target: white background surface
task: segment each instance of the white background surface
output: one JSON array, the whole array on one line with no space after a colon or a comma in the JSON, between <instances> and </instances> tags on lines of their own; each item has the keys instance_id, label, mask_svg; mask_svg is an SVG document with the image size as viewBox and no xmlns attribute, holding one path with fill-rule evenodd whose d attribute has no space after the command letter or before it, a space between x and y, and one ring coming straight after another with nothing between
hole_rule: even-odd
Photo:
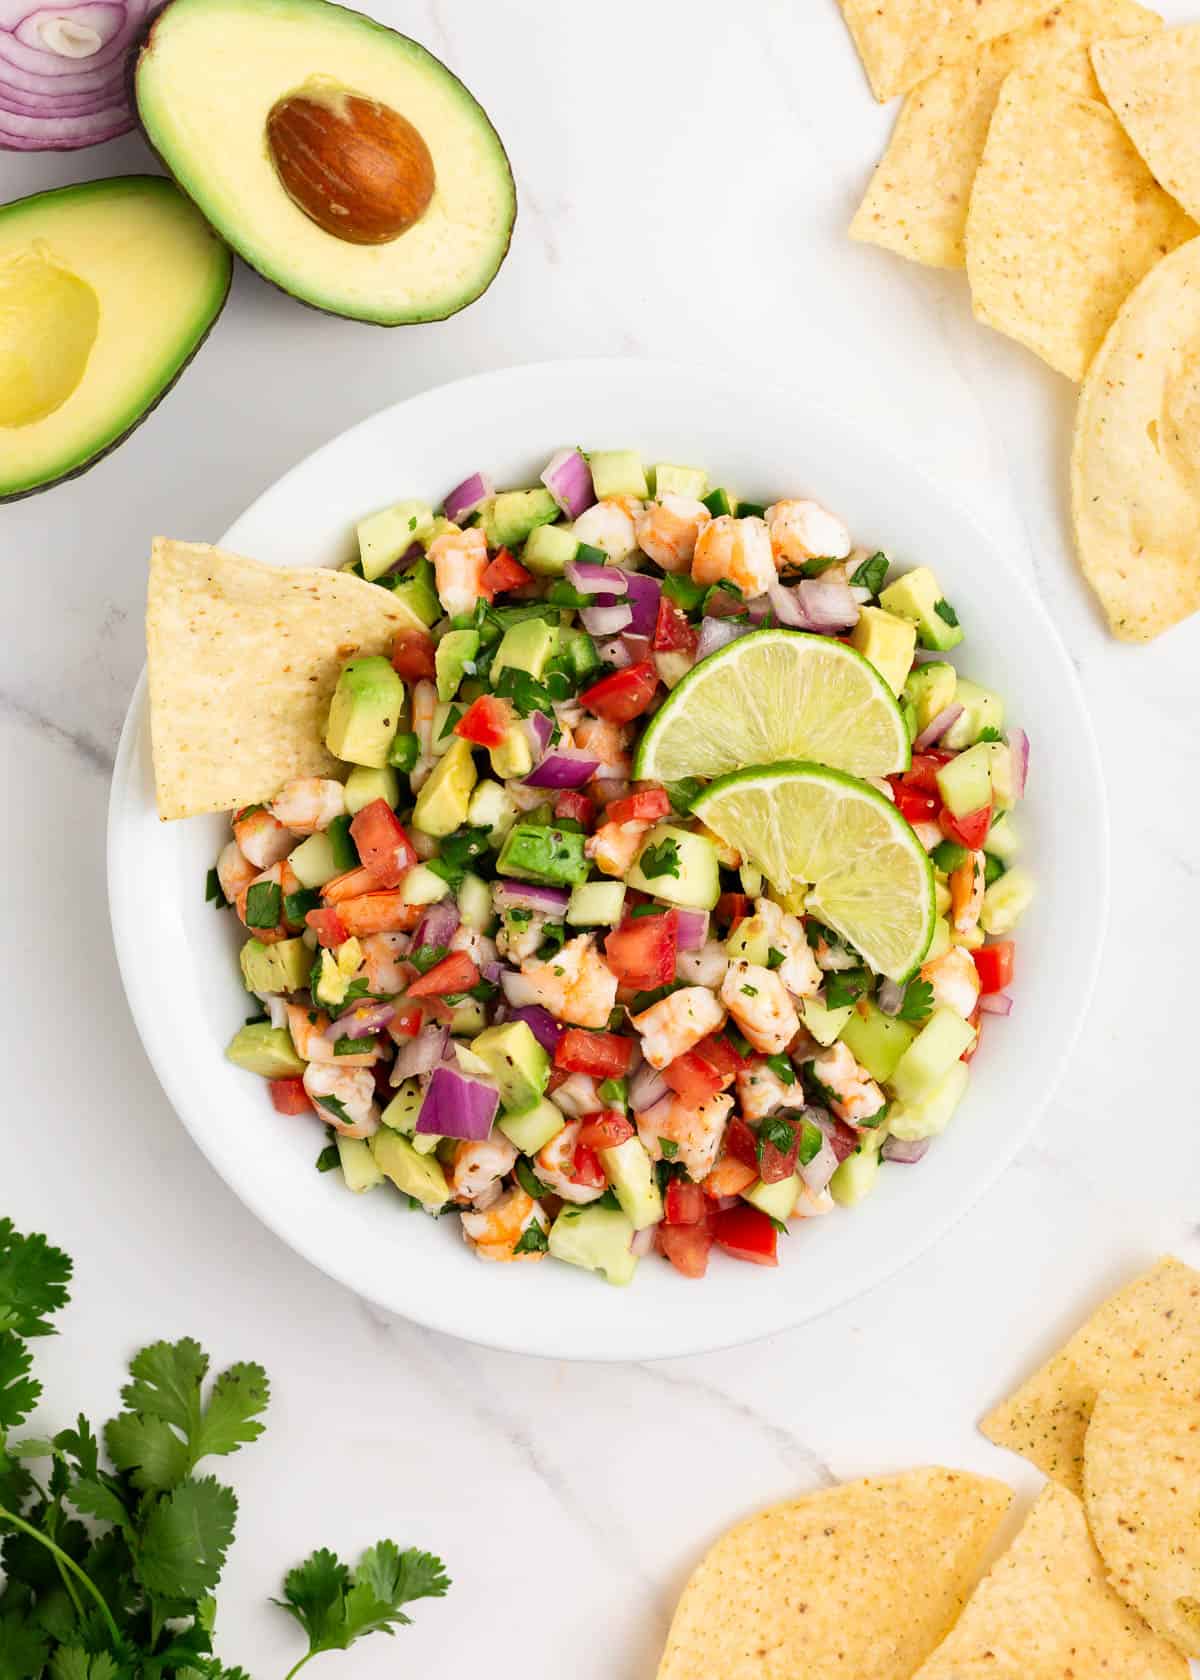
<instances>
[{"instance_id":1,"label":"white background surface","mask_svg":"<svg viewBox=\"0 0 1200 1680\"><path fill-rule=\"evenodd\" d=\"M7 779L0 871L4 937L6 1134L0 1208L71 1249L79 1272L63 1336L38 1348L59 1425L79 1407L106 1416L131 1349L159 1336L198 1335L221 1362L259 1357L276 1385L268 1434L228 1466L243 1499L238 1538L222 1593L221 1654L269 1680L299 1655L298 1637L266 1602L285 1566L319 1543L353 1553L382 1533L441 1551L457 1584L392 1645L375 1639L341 1665L357 1677L417 1672L635 1680L651 1675L674 1596L709 1538L754 1506L841 1477L936 1459L1004 1475L1026 1494L1038 1478L976 1435L973 1422L1105 1292L1166 1248L1200 1263L1200 1139L1191 1042L1200 925L1199 621L1142 650L1111 643L1075 574L1064 508L1073 388L1019 348L973 324L963 281L848 243L842 234L893 117L873 104L833 1L610 0L604 8L437 0L372 8L449 60L492 113L512 156L522 206L512 255L484 300L450 323L385 333L303 311L244 271L209 344L150 423L84 479L2 511L0 751ZM381 1319L267 1235L217 1180L176 1123L144 1059L119 990L105 910L103 841L107 782L120 721L142 659L141 618L149 536L211 539L278 473L331 434L395 398L478 368L564 355L628 351L760 367L884 416L1029 566L1080 670L1099 728L1113 810L1114 910L1101 986L1066 1083L1034 1142L962 1226L898 1279L829 1319L751 1349L659 1365L571 1368L483 1352ZM0 159L0 197L147 165L132 137L91 153Z\"/></svg>"}]
</instances>

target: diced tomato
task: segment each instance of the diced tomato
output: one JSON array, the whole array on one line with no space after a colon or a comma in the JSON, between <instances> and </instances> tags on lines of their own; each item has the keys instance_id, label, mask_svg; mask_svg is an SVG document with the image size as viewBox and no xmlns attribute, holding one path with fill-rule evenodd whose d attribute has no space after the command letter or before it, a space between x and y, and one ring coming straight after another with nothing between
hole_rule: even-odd
<instances>
[{"instance_id":1,"label":"diced tomato","mask_svg":"<svg viewBox=\"0 0 1200 1680\"><path fill-rule=\"evenodd\" d=\"M507 548L501 548L482 573L482 587L489 599L495 595L521 588L533 581L532 574L517 561Z\"/></svg>"},{"instance_id":2,"label":"diced tomato","mask_svg":"<svg viewBox=\"0 0 1200 1680\"><path fill-rule=\"evenodd\" d=\"M277 1112L287 1115L294 1115L311 1111L313 1106L304 1087L302 1079L289 1077L269 1080L271 1100Z\"/></svg>"},{"instance_id":3,"label":"diced tomato","mask_svg":"<svg viewBox=\"0 0 1200 1680\"><path fill-rule=\"evenodd\" d=\"M554 805L554 816L559 821L576 821L586 831L590 832L595 824L596 810L594 802L583 792L576 790L564 790L557 795Z\"/></svg>"},{"instance_id":4,"label":"diced tomato","mask_svg":"<svg viewBox=\"0 0 1200 1680\"><path fill-rule=\"evenodd\" d=\"M900 781L909 788L932 795L937 793L936 775L938 770L955 756L954 752L938 749L933 749L925 753L913 754L908 772L897 778L889 778L895 784Z\"/></svg>"},{"instance_id":5,"label":"diced tomato","mask_svg":"<svg viewBox=\"0 0 1200 1680\"><path fill-rule=\"evenodd\" d=\"M979 976L981 993L990 994L1002 991L1012 982L1014 967L1015 946L1013 941L1004 940L980 947L971 952Z\"/></svg>"},{"instance_id":6,"label":"diced tomato","mask_svg":"<svg viewBox=\"0 0 1200 1680\"><path fill-rule=\"evenodd\" d=\"M501 745L514 719L513 709L508 700L491 695L482 695L473 701L454 727L453 734L469 742L490 749Z\"/></svg>"},{"instance_id":7,"label":"diced tomato","mask_svg":"<svg viewBox=\"0 0 1200 1680\"><path fill-rule=\"evenodd\" d=\"M387 1026L388 1034L395 1040L416 1037L420 1032L424 1018L422 1006L418 1003L409 1004L397 1002L395 1012Z\"/></svg>"},{"instance_id":8,"label":"diced tomato","mask_svg":"<svg viewBox=\"0 0 1200 1680\"><path fill-rule=\"evenodd\" d=\"M728 926L732 931L740 921L752 914L752 901L746 894L735 892L729 892L720 894L715 908L714 917L718 925Z\"/></svg>"},{"instance_id":9,"label":"diced tomato","mask_svg":"<svg viewBox=\"0 0 1200 1680\"><path fill-rule=\"evenodd\" d=\"M423 913L423 907L408 904L400 891L365 892L352 898L338 900L338 912L349 936L362 936L375 933L409 931L415 928Z\"/></svg>"},{"instance_id":10,"label":"diced tomato","mask_svg":"<svg viewBox=\"0 0 1200 1680\"><path fill-rule=\"evenodd\" d=\"M611 802L606 808L606 821L619 823L636 822L655 823L669 815L671 808L669 797L663 788L650 787Z\"/></svg>"},{"instance_id":11,"label":"diced tomato","mask_svg":"<svg viewBox=\"0 0 1200 1680\"><path fill-rule=\"evenodd\" d=\"M688 1051L677 1057L662 1070L661 1077L689 1108L698 1108L722 1089L722 1077L707 1061L693 1051Z\"/></svg>"},{"instance_id":12,"label":"diced tomato","mask_svg":"<svg viewBox=\"0 0 1200 1680\"><path fill-rule=\"evenodd\" d=\"M634 1127L622 1112L614 1110L585 1115L582 1120L578 1144L593 1150L616 1148L634 1135Z\"/></svg>"},{"instance_id":13,"label":"diced tomato","mask_svg":"<svg viewBox=\"0 0 1200 1680\"><path fill-rule=\"evenodd\" d=\"M672 1178L667 1185L665 1195L665 1217L668 1224L685 1226L700 1224L706 1217L706 1206L704 1193L699 1185L684 1179Z\"/></svg>"},{"instance_id":14,"label":"diced tomato","mask_svg":"<svg viewBox=\"0 0 1200 1680\"><path fill-rule=\"evenodd\" d=\"M410 998L427 996L436 997L466 992L479 983L480 975L478 967L466 952L453 951L436 963L424 974L409 985L407 994Z\"/></svg>"},{"instance_id":15,"label":"diced tomato","mask_svg":"<svg viewBox=\"0 0 1200 1680\"><path fill-rule=\"evenodd\" d=\"M653 664L647 659L616 671L605 677L579 695L579 702L596 717L615 724L624 724L643 714L654 698L658 685L658 674Z\"/></svg>"},{"instance_id":16,"label":"diced tomato","mask_svg":"<svg viewBox=\"0 0 1200 1680\"><path fill-rule=\"evenodd\" d=\"M595 1078L622 1077L628 1072L634 1049L633 1040L611 1032L597 1032L579 1028L569 1028L564 1032L555 1049L554 1063L557 1068L589 1075Z\"/></svg>"},{"instance_id":17,"label":"diced tomato","mask_svg":"<svg viewBox=\"0 0 1200 1680\"><path fill-rule=\"evenodd\" d=\"M577 1142L574 1154L573 1169L569 1176L571 1182L590 1188L603 1188L607 1182L597 1154L592 1147L581 1142Z\"/></svg>"},{"instance_id":18,"label":"diced tomato","mask_svg":"<svg viewBox=\"0 0 1200 1680\"><path fill-rule=\"evenodd\" d=\"M890 778L895 794L895 804L901 815L911 824L933 821L937 819L940 803L936 796L919 791L896 778Z\"/></svg>"},{"instance_id":19,"label":"diced tomato","mask_svg":"<svg viewBox=\"0 0 1200 1680\"><path fill-rule=\"evenodd\" d=\"M737 1197L758 1178L757 1166L747 1164L731 1155L725 1155L719 1159L703 1182L703 1190L706 1197L713 1201Z\"/></svg>"},{"instance_id":20,"label":"diced tomato","mask_svg":"<svg viewBox=\"0 0 1200 1680\"><path fill-rule=\"evenodd\" d=\"M392 888L399 886L404 877L417 863L417 855L402 824L382 796L361 809L354 817L350 825L350 833L357 849L363 866L369 871L377 887Z\"/></svg>"},{"instance_id":21,"label":"diced tomato","mask_svg":"<svg viewBox=\"0 0 1200 1680\"><path fill-rule=\"evenodd\" d=\"M320 944L327 949L335 949L349 938L349 934L336 908L328 907L309 911L305 918L306 923L315 933Z\"/></svg>"},{"instance_id":22,"label":"diced tomato","mask_svg":"<svg viewBox=\"0 0 1200 1680\"><path fill-rule=\"evenodd\" d=\"M435 659L435 644L431 635L426 632L413 629L403 629L396 632L393 643L392 664L396 672L406 681L413 683L425 679L434 680L436 674Z\"/></svg>"},{"instance_id":23,"label":"diced tomato","mask_svg":"<svg viewBox=\"0 0 1200 1680\"><path fill-rule=\"evenodd\" d=\"M730 1120L726 1128L723 1145L724 1154L757 1171L758 1163L757 1140L747 1123L739 1116L734 1115Z\"/></svg>"},{"instance_id":24,"label":"diced tomato","mask_svg":"<svg viewBox=\"0 0 1200 1680\"><path fill-rule=\"evenodd\" d=\"M792 1128L792 1143L786 1151L781 1151L770 1139L759 1136L759 1176L764 1183L776 1183L790 1177L795 1170L798 1150L798 1138Z\"/></svg>"},{"instance_id":25,"label":"diced tomato","mask_svg":"<svg viewBox=\"0 0 1200 1680\"><path fill-rule=\"evenodd\" d=\"M656 1230L656 1243L664 1257L685 1277L699 1278L705 1275L714 1238L706 1224L684 1225L661 1224Z\"/></svg>"},{"instance_id":26,"label":"diced tomato","mask_svg":"<svg viewBox=\"0 0 1200 1680\"><path fill-rule=\"evenodd\" d=\"M777 1266L777 1232L770 1218L758 1209L747 1204L714 1213L712 1221L713 1231L716 1243L734 1258L765 1266Z\"/></svg>"},{"instance_id":27,"label":"diced tomato","mask_svg":"<svg viewBox=\"0 0 1200 1680\"><path fill-rule=\"evenodd\" d=\"M989 804L961 817L956 817L947 809L943 808L938 818L942 831L946 838L973 851L981 849L990 829L993 808Z\"/></svg>"},{"instance_id":28,"label":"diced tomato","mask_svg":"<svg viewBox=\"0 0 1200 1680\"><path fill-rule=\"evenodd\" d=\"M622 985L640 990L650 990L671 982L675 976L677 937L677 913L673 910L660 915L638 917L630 920L608 934L605 940L605 953L608 966Z\"/></svg>"},{"instance_id":29,"label":"diced tomato","mask_svg":"<svg viewBox=\"0 0 1200 1680\"><path fill-rule=\"evenodd\" d=\"M664 594L660 598L652 646L653 652L682 651L692 654L698 645L698 635L679 606Z\"/></svg>"},{"instance_id":30,"label":"diced tomato","mask_svg":"<svg viewBox=\"0 0 1200 1680\"><path fill-rule=\"evenodd\" d=\"M720 1078L722 1088L728 1086L751 1058L743 1058L726 1038L720 1035L709 1035L694 1046L694 1053L705 1061Z\"/></svg>"}]
</instances>

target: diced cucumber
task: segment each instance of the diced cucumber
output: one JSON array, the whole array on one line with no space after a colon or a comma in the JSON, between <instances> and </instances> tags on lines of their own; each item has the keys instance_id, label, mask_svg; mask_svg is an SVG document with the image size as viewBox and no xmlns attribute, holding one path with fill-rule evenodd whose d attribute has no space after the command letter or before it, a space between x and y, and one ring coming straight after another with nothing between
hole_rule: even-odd
<instances>
[{"instance_id":1,"label":"diced cucumber","mask_svg":"<svg viewBox=\"0 0 1200 1680\"><path fill-rule=\"evenodd\" d=\"M545 524L535 527L526 540L522 553L522 562L528 570L538 576L549 577L562 575L567 565L575 558L578 542L569 526Z\"/></svg>"},{"instance_id":2,"label":"diced cucumber","mask_svg":"<svg viewBox=\"0 0 1200 1680\"><path fill-rule=\"evenodd\" d=\"M564 1114L548 1099L543 1098L532 1108L522 1114L502 1113L497 1122L498 1128L517 1148L522 1154L533 1156L564 1129L566 1122Z\"/></svg>"},{"instance_id":3,"label":"diced cucumber","mask_svg":"<svg viewBox=\"0 0 1200 1680\"><path fill-rule=\"evenodd\" d=\"M1010 868L986 890L980 917L980 926L985 934L997 936L1009 933L1030 905L1035 891L1034 879L1020 866Z\"/></svg>"},{"instance_id":4,"label":"diced cucumber","mask_svg":"<svg viewBox=\"0 0 1200 1680\"><path fill-rule=\"evenodd\" d=\"M595 493L599 500L620 496L629 496L643 500L650 494L641 457L634 451L619 451L597 451L590 454L589 462Z\"/></svg>"},{"instance_id":5,"label":"diced cucumber","mask_svg":"<svg viewBox=\"0 0 1200 1680\"><path fill-rule=\"evenodd\" d=\"M854 1008L840 1035L841 1040L876 1081L885 1082L890 1080L898 1063L917 1035L917 1028L911 1023L885 1015L872 1004L868 1004L864 1014Z\"/></svg>"},{"instance_id":6,"label":"diced cucumber","mask_svg":"<svg viewBox=\"0 0 1200 1680\"><path fill-rule=\"evenodd\" d=\"M739 869L739 875L741 888L744 893L753 898L760 896L763 890L763 873L757 866L749 863L743 863Z\"/></svg>"},{"instance_id":7,"label":"diced cucumber","mask_svg":"<svg viewBox=\"0 0 1200 1680\"><path fill-rule=\"evenodd\" d=\"M853 1005L830 1009L814 998L805 998L801 1004L801 1015L804 1025L813 1038L823 1047L831 1046L840 1035L853 1011Z\"/></svg>"},{"instance_id":8,"label":"diced cucumber","mask_svg":"<svg viewBox=\"0 0 1200 1680\"><path fill-rule=\"evenodd\" d=\"M491 779L484 779L479 782L473 791L469 803L467 820L471 826L489 829L489 844L498 846L514 823L518 814L516 802L502 784Z\"/></svg>"},{"instance_id":9,"label":"diced cucumber","mask_svg":"<svg viewBox=\"0 0 1200 1680\"><path fill-rule=\"evenodd\" d=\"M338 1134L335 1140L343 1177L348 1189L357 1194L367 1191L384 1182L384 1174L377 1164L366 1140L352 1138Z\"/></svg>"},{"instance_id":10,"label":"diced cucumber","mask_svg":"<svg viewBox=\"0 0 1200 1680\"><path fill-rule=\"evenodd\" d=\"M679 684L692 668L694 662L691 656L681 651L668 651L653 654L653 661L658 675L668 689L672 689Z\"/></svg>"},{"instance_id":11,"label":"diced cucumber","mask_svg":"<svg viewBox=\"0 0 1200 1680\"><path fill-rule=\"evenodd\" d=\"M863 1148L846 1158L836 1169L830 1181L829 1188L833 1198L840 1206L851 1207L862 1201L874 1187L879 1174L879 1156L876 1151Z\"/></svg>"},{"instance_id":12,"label":"diced cucumber","mask_svg":"<svg viewBox=\"0 0 1200 1680\"><path fill-rule=\"evenodd\" d=\"M936 774L937 785L945 806L956 817L963 817L990 805L992 797L989 757L985 743L965 751L939 768Z\"/></svg>"},{"instance_id":13,"label":"diced cucumber","mask_svg":"<svg viewBox=\"0 0 1200 1680\"><path fill-rule=\"evenodd\" d=\"M616 1147L598 1151L605 1174L622 1210L626 1213L635 1230L642 1230L659 1223L663 1217L663 1203L651 1160L639 1138L635 1134Z\"/></svg>"},{"instance_id":14,"label":"diced cucumber","mask_svg":"<svg viewBox=\"0 0 1200 1680\"><path fill-rule=\"evenodd\" d=\"M305 839L288 855L288 861L302 888L313 889L321 887L342 871L335 857L331 840L326 832L317 832Z\"/></svg>"},{"instance_id":15,"label":"diced cucumber","mask_svg":"<svg viewBox=\"0 0 1200 1680\"><path fill-rule=\"evenodd\" d=\"M935 921L933 934L929 948L923 960L926 963L931 963L950 949L952 943L950 926L945 916L945 910L949 910L949 895L947 891L947 901L944 911L939 905L939 913Z\"/></svg>"},{"instance_id":16,"label":"diced cucumber","mask_svg":"<svg viewBox=\"0 0 1200 1680\"><path fill-rule=\"evenodd\" d=\"M704 469L661 462L654 469L654 494L658 499L670 495L702 501L708 490L708 474Z\"/></svg>"},{"instance_id":17,"label":"diced cucumber","mask_svg":"<svg viewBox=\"0 0 1200 1680\"><path fill-rule=\"evenodd\" d=\"M481 1031L486 1024L486 1013L483 1003L471 997L465 997L453 1007L450 1024L451 1035L466 1037L473 1037Z\"/></svg>"},{"instance_id":18,"label":"diced cucumber","mask_svg":"<svg viewBox=\"0 0 1200 1680\"><path fill-rule=\"evenodd\" d=\"M615 926L620 922L627 890L624 882L614 880L585 883L573 887L566 912L566 921L575 926Z\"/></svg>"},{"instance_id":19,"label":"diced cucumber","mask_svg":"<svg viewBox=\"0 0 1200 1680\"><path fill-rule=\"evenodd\" d=\"M902 1102L911 1102L940 1082L975 1040L975 1029L951 1008L943 1005L936 1007L916 1038L901 1057L895 1068L890 1083L895 1096Z\"/></svg>"},{"instance_id":20,"label":"diced cucumber","mask_svg":"<svg viewBox=\"0 0 1200 1680\"><path fill-rule=\"evenodd\" d=\"M635 1227L622 1209L595 1205L567 1206L559 1213L550 1231L549 1252L557 1259L600 1273L611 1285L624 1286L631 1282L639 1262L630 1247Z\"/></svg>"},{"instance_id":21,"label":"diced cucumber","mask_svg":"<svg viewBox=\"0 0 1200 1680\"><path fill-rule=\"evenodd\" d=\"M1017 825L1011 815L1005 814L996 819L993 823L984 844L985 852L997 858L1006 865L1011 865L1021 849L1021 840ZM294 852L290 861L294 862Z\"/></svg>"},{"instance_id":22,"label":"diced cucumber","mask_svg":"<svg viewBox=\"0 0 1200 1680\"><path fill-rule=\"evenodd\" d=\"M493 920L493 908L490 888L486 882L475 874L468 872L464 876L457 893L457 901L462 924L474 932L485 933Z\"/></svg>"},{"instance_id":23,"label":"diced cucumber","mask_svg":"<svg viewBox=\"0 0 1200 1680\"><path fill-rule=\"evenodd\" d=\"M399 801L399 783L395 770L389 766L370 768L356 765L352 769L345 783L345 800L347 812L353 817L368 805L381 798L394 810Z\"/></svg>"},{"instance_id":24,"label":"diced cucumber","mask_svg":"<svg viewBox=\"0 0 1200 1680\"><path fill-rule=\"evenodd\" d=\"M772 1218L786 1223L794 1211L802 1186L802 1181L797 1173L793 1173L787 1177L768 1184L757 1178L742 1194L742 1198Z\"/></svg>"},{"instance_id":25,"label":"diced cucumber","mask_svg":"<svg viewBox=\"0 0 1200 1680\"><path fill-rule=\"evenodd\" d=\"M438 902L449 895L451 891L450 884L423 864L416 864L404 875L400 887L402 901L406 904L422 906Z\"/></svg>"},{"instance_id":26,"label":"diced cucumber","mask_svg":"<svg viewBox=\"0 0 1200 1680\"><path fill-rule=\"evenodd\" d=\"M1002 729L1004 718L1004 703L1000 696L967 679L959 676L954 700L965 708L945 734L940 744L947 749L957 751L977 743L984 728Z\"/></svg>"},{"instance_id":27,"label":"diced cucumber","mask_svg":"<svg viewBox=\"0 0 1200 1680\"><path fill-rule=\"evenodd\" d=\"M627 877L628 884L633 888L670 903L692 908L712 910L720 894L718 858L715 844L705 836L664 824L658 824L646 835L638 855Z\"/></svg>"},{"instance_id":28,"label":"diced cucumber","mask_svg":"<svg viewBox=\"0 0 1200 1680\"><path fill-rule=\"evenodd\" d=\"M938 1083L910 1101L893 1104L887 1118L887 1132L903 1141L917 1141L940 1134L946 1127L966 1090L970 1078L968 1066L958 1059Z\"/></svg>"}]
</instances>

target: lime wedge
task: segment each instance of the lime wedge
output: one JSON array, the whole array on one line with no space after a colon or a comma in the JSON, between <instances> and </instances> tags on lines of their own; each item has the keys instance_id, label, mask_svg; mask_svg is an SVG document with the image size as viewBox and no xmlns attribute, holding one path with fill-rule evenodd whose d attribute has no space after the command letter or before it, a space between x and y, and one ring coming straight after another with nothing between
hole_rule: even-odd
<instances>
[{"instance_id":1,"label":"lime wedge","mask_svg":"<svg viewBox=\"0 0 1200 1680\"><path fill-rule=\"evenodd\" d=\"M916 834L887 798L859 780L812 763L793 762L741 770L715 780L694 803L693 811L708 828L759 866L777 889L785 890L799 882L809 884L808 908L858 950L874 971L901 982L917 970L930 945L935 921L934 875L928 858Z\"/></svg>"},{"instance_id":2,"label":"lime wedge","mask_svg":"<svg viewBox=\"0 0 1200 1680\"><path fill-rule=\"evenodd\" d=\"M862 777L881 777L907 768L910 761L909 737L899 706L886 681L858 652L831 638L782 629L750 632L696 665L676 687L646 729L635 762L635 778L668 782L690 777L713 778L740 767L794 760L814 761Z\"/></svg>"}]
</instances>

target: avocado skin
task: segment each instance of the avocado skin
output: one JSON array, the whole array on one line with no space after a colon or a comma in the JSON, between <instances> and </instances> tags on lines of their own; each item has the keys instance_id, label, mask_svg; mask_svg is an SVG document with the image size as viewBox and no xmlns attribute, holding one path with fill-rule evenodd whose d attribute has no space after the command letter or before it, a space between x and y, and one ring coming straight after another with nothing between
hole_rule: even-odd
<instances>
[{"instance_id":1,"label":"avocado skin","mask_svg":"<svg viewBox=\"0 0 1200 1680\"><path fill-rule=\"evenodd\" d=\"M203 346L225 307L232 282L232 262L227 274L224 290L208 325L175 373L125 431L112 440L87 460L59 475L38 484L5 494L0 494L0 505L5 505L35 496L84 475L118 448L152 415L163 400L172 390ZM75 191L79 184L74 183L42 193L25 196L45 198ZM111 180L137 181L156 178L141 172L106 178ZM220 237L210 228L211 236L221 244Z\"/></svg>"},{"instance_id":2,"label":"avocado skin","mask_svg":"<svg viewBox=\"0 0 1200 1680\"><path fill-rule=\"evenodd\" d=\"M442 311L407 320L387 322L346 315L300 297L249 264L235 248L234 258L267 285L294 303L326 317L352 321L362 325L390 329L429 324L448 319L479 300L493 284L509 254L519 211L519 200L511 160L497 129L492 125L513 186L513 212L502 252L491 275L479 292ZM155 26L171 2L166 0L149 18L143 35L131 45L127 74L131 91L131 102L137 114L137 128L141 137L164 172L194 205L194 200L174 174L154 143L142 118L136 92L136 74L143 57L152 52ZM340 7L368 24L378 27L378 21L352 7ZM443 69L474 100L465 84L439 59ZM202 216L204 211L196 204L197 209ZM214 228L214 237L221 238Z\"/></svg>"}]
</instances>

